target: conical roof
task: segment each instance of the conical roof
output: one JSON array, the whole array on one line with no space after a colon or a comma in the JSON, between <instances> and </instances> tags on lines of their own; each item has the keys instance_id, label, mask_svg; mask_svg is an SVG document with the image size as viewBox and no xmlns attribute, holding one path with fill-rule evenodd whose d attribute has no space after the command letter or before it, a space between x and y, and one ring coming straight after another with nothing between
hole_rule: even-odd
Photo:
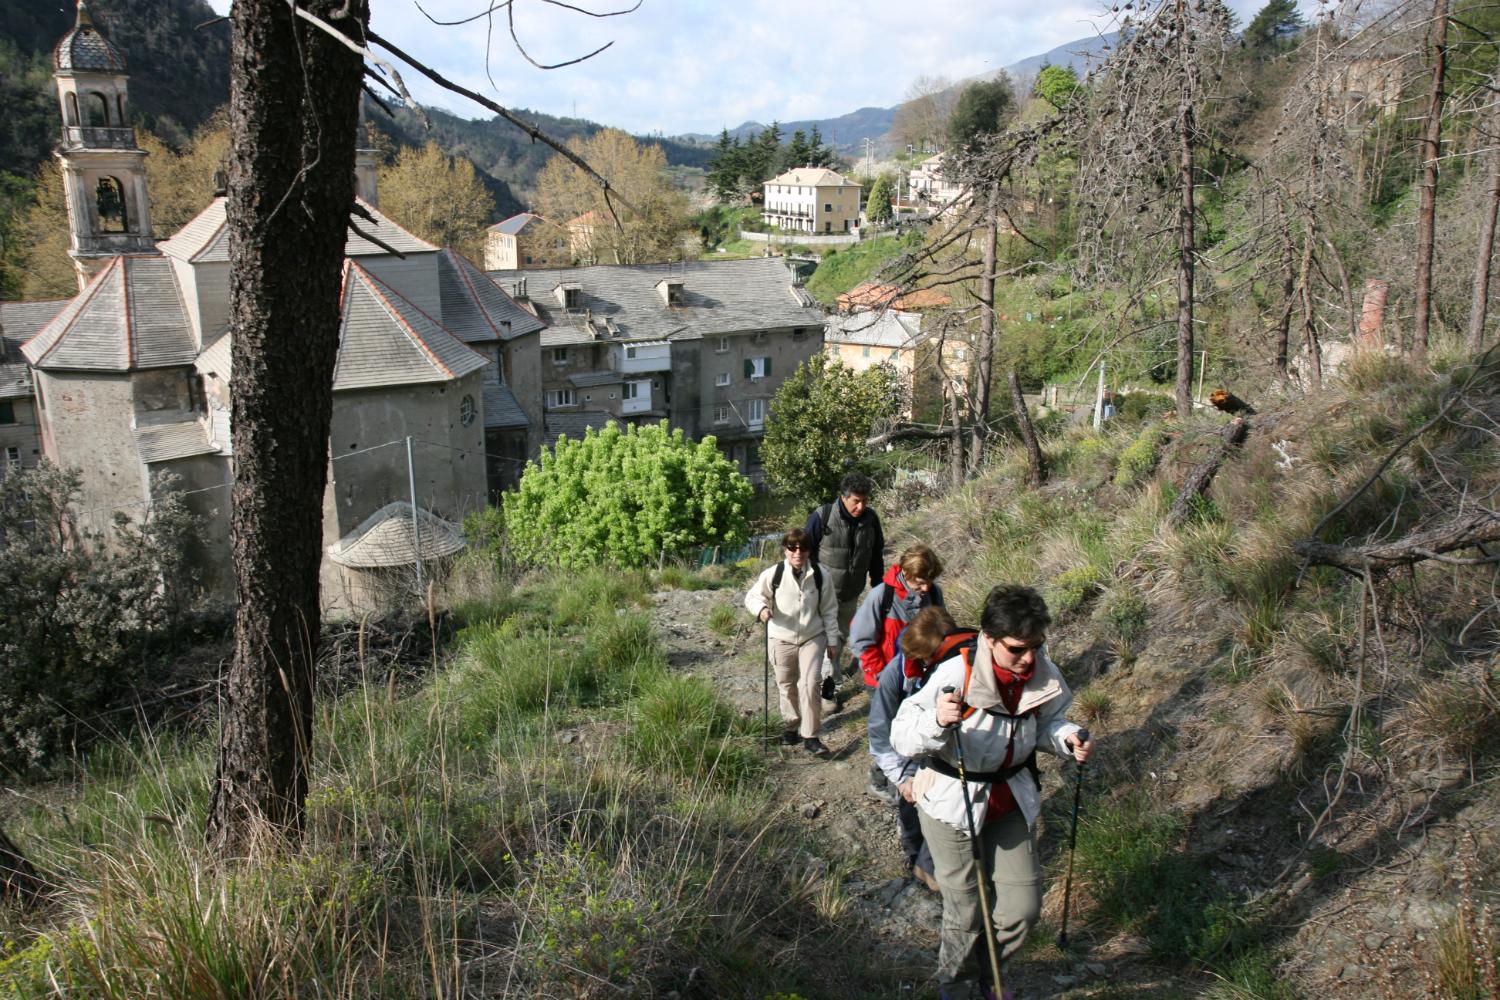
<instances>
[{"instance_id":1,"label":"conical roof","mask_svg":"<svg viewBox=\"0 0 1500 1000\"><path fill-rule=\"evenodd\" d=\"M107 72L125 72L126 65L123 55L95 26L91 15L84 0L78 0L75 26L57 44L54 50L54 68L60 70Z\"/></svg>"}]
</instances>

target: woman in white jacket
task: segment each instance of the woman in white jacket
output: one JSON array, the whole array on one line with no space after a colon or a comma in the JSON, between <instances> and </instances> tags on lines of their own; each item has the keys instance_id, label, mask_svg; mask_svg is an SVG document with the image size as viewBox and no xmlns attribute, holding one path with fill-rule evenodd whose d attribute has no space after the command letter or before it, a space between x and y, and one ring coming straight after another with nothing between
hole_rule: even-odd
<instances>
[{"instance_id":1,"label":"woman in white jacket","mask_svg":"<svg viewBox=\"0 0 1500 1000\"><path fill-rule=\"evenodd\" d=\"M1041 595L1030 588L1000 585L988 594L975 644L938 665L920 690L903 701L891 727L891 746L899 753L923 761L911 787L923 834L931 851L944 909L937 977L943 998L991 997L977 881L954 738L962 737L973 820L990 885L996 945L1002 958L1016 952L1041 910L1040 874L1033 830L1041 806L1035 761L1036 749L1085 761L1094 743L1079 741L1080 728L1063 718L1072 694L1043 647L1050 616Z\"/></svg>"},{"instance_id":2,"label":"woman in white jacket","mask_svg":"<svg viewBox=\"0 0 1500 1000\"><path fill-rule=\"evenodd\" d=\"M796 527L785 534L782 545L786 558L764 571L746 593L745 606L760 621L767 624L767 639L779 693L779 705L785 727L781 743L794 746L799 740L808 752L824 759L831 755L820 739L822 707L821 696L821 666L825 651L837 661L839 636L837 619L838 601L834 585L810 559L811 545L806 531Z\"/></svg>"}]
</instances>

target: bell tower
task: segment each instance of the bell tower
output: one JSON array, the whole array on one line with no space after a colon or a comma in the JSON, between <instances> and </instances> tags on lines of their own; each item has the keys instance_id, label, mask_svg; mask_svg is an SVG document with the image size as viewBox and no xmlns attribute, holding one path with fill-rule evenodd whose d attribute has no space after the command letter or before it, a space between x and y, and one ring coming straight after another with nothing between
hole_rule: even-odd
<instances>
[{"instance_id":1,"label":"bell tower","mask_svg":"<svg viewBox=\"0 0 1500 1000\"><path fill-rule=\"evenodd\" d=\"M55 46L53 61L62 121L62 137L56 152L63 175L70 226L70 252L77 270L80 289L117 254L151 251L154 247L149 211L144 151L139 148L127 115L127 78L123 56L95 26L85 0L78 0L76 24Z\"/></svg>"}]
</instances>

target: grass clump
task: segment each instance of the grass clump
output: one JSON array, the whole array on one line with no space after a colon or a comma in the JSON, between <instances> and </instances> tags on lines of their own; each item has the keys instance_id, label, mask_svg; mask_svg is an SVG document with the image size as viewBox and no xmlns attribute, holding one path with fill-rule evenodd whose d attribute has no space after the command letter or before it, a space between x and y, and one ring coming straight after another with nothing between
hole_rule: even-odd
<instances>
[{"instance_id":1,"label":"grass clump","mask_svg":"<svg viewBox=\"0 0 1500 1000\"><path fill-rule=\"evenodd\" d=\"M1144 427L1131 443L1120 453L1114 478L1115 485L1122 488L1129 488L1138 484L1153 472L1159 458L1164 432L1160 426L1155 424Z\"/></svg>"},{"instance_id":2,"label":"grass clump","mask_svg":"<svg viewBox=\"0 0 1500 1000\"><path fill-rule=\"evenodd\" d=\"M1085 564L1064 571L1055 576L1046 586L1044 594L1050 609L1059 616L1065 616L1076 611L1101 588L1104 578L1104 571L1094 564Z\"/></svg>"},{"instance_id":3,"label":"grass clump","mask_svg":"<svg viewBox=\"0 0 1500 1000\"><path fill-rule=\"evenodd\" d=\"M711 609L707 618L707 625L710 630L720 635L728 637L736 632L740 623L740 615L732 604L724 603L716 605Z\"/></svg>"},{"instance_id":4,"label":"grass clump","mask_svg":"<svg viewBox=\"0 0 1500 1000\"><path fill-rule=\"evenodd\" d=\"M695 677L665 674L656 677L629 706L626 744L638 764L646 769L659 770L674 776L706 779L725 787L736 785L759 771L761 763L745 739L737 737L734 716L708 681Z\"/></svg>"}]
</instances>

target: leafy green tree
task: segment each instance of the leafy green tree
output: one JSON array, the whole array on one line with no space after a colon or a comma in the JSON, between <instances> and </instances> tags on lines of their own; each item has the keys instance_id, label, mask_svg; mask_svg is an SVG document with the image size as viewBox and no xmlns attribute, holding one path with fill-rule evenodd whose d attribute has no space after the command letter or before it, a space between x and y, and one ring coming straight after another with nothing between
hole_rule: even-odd
<instances>
[{"instance_id":1,"label":"leafy green tree","mask_svg":"<svg viewBox=\"0 0 1500 1000\"><path fill-rule=\"evenodd\" d=\"M782 385L770 405L761 453L764 470L777 491L805 503L814 503L834 494L841 478L851 471L866 469L872 453L866 443L877 423L897 413L902 399L896 372L889 365L877 365L858 373L841 362L820 353L804 362Z\"/></svg>"},{"instance_id":2,"label":"leafy green tree","mask_svg":"<svg viewBox=\"0 0 1500 1000\"><path fill-rule=\"evenodd\" d=\"M1296 0L1269 0L1251 21L1243 36L1248 47L1259 52L1268 53L1287 49L1292 38L1307 25L1297 7Z\"/></svg>"},{"instance_id":3,"label":"leafy green tree","mask_svg":"<svg viewBox=\"0 0 1500 1000\"><path fill-rule=\"evenodd\" d=\"M41 299L73 296L78 290L76 273L69 253L70 229L61 170L55 160L48 160L38 169L32 203L21 211L13 230L15 250L22 262L21 281L21 299Z\"/></svg>"},{"instance_id":4,"label":"leafy green tree","mask_svg":"<svg viewBox=\"0 0 1500 1000\"><path fill-rule=\"evenodd\" d=\"M1039 72L1034 88L1034 93L1060 111L1069 104L1080 84L1076 71L1070 67L1065 66L1047 65Z\"/></svg>"},{"instance_id":5,"label":"leafy green tree","mask_svg":"<svg viewBox=\"0 0 1500 1000\"><path fill-rule=\"evenodd\" d=\"M880 223L889 221L892 216L892 185L888 176L883 174L876 179L870 190L866 205L866 216L870 221Z\"/></svg>"},{"instance_id":6,"label":"leafy green tree","mask_svg":"<svg viewBox=\"0 0 1500 1000\"><path fill-rule=\"evenodd\" d=\"M582 441L562 437L552 450L543 450L539 463L528 463L517 491L503 497L504 520L511 553L524 562L579 568L603 563L631 567L656 563L662 553L676 553L704 546L742 544L748 536L747 514L753 491L750 482L720 453L712 435L695 443L664 423L622 429L612 422L602 431L587 430Z\"/></svg>"},{"instance_id":7,"label":"leafy green tree","mask_svg":"<svg viewBox=\"0 0 1500 1000\"><path fill-rule=\"evenodd\" d=\"M961 93L948 123L948 136L951 147L971 154L976 153L983 137L1001 131L1014 108L1014 99L1008 79L1003 75L993 80L971 84Z\"/></svg>"},{"instance_id":8,"label":"leafy green tree","mask_svg":"<svg viewBox=\"0 0 1500 1000\"><path fill-rule=\"evenodd\" d=\"M473 259L482 259L485 231L495 212L493 199L478 178L473 164L464 156L449 156L432 140L421 149L402 148L392 165L381 168L378 181L382 211L420 237L440 245L453 247Z\"/></svg>"}]
</instances>

